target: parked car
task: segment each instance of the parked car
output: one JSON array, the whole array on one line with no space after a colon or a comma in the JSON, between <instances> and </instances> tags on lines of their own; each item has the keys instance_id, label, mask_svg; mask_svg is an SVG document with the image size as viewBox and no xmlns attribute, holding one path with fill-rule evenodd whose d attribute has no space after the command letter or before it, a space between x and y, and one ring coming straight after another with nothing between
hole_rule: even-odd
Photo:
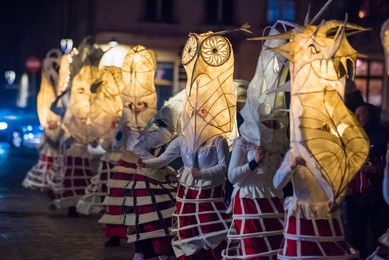
<instances>
[{"instance_id":1,"label":"parked car","mask_svg":"<svg viewBox=\"0 0 389 260\"><path fill-rule=\"evenodd\" d=\"M43 126L40 125L38 117L36 112L28 110L24 108L4 108L0 110L0 142L8 142L12 148L37 147L43 133Z\"/></svg>"}]
</instances>

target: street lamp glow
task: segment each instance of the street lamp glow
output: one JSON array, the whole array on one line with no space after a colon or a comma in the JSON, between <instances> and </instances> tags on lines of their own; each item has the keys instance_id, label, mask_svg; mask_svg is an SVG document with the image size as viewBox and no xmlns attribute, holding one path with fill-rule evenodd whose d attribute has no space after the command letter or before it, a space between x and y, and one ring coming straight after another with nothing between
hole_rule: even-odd
<instances>
[{"instance_id":1,"label":"street lamp glow","mask_svg":"<svg viewBox=\"0 0 389 260\"><path fill-rule=\"evenodd\" d=\"M6 122L0 122L0 130L3 130L7 129L8 126Z\"/></svg>"}]
</instances>

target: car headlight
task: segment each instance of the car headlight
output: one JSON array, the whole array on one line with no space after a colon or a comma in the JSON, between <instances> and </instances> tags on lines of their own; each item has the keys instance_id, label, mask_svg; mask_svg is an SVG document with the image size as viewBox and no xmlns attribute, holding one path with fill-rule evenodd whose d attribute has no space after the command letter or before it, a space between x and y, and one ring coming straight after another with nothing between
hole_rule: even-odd
<instances>
[{"instance_id":1,"label":"car headlight","mask_svg":"<svg viewBox=\"0 0 389 260\"><path fill-rule=\"evenodd\" d=\"M8 128L8 124L5 122L0 122L0 130L4 130Z\"/></svg>"}]
</instances>

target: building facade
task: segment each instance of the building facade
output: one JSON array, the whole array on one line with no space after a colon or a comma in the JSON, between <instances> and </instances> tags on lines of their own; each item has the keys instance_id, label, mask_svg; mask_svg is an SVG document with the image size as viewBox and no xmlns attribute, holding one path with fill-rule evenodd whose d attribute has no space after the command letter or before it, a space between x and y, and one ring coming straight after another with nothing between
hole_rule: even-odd
<instances>
[{"instance_id":1,"label":"building facade","mask_svg":"<svg viewBox=\"0 0 389 260\"><path fill-rule=\"evenodd\" d=\"M190 32L197 33L235 29L246 23L250 25L253 35L242 32L235 32L228 35L234 49L235 57L235 68L234 77L250 81L254 74L259 53L262 47L262 42L245 40L249 37L262 35L264 29L278 19L290 21L302 24L310 5L310 13L314 16L327 1L323 0L160 0L85 0L81 1L73 0L43 0L41 4L45 4L44 10L48 12L47 16L40 16L40 24L47 26L49 34L45 37L46 43L39 46L22 46L21 55L28 56L32 47L42 58L49 49L48 45L57 46L61 38L72 38L76 46L85 36L91 36L97 44L104 46L114 39L123 46L143 45L156 51L158 56L158 66L156 78L157 90L162 97L166 98L184 88L186 80L186 76L181 64L181 52ZM347 12L348 21L372 29L369 31L350 37L351 46L369 57L358 60L356 83L358 88L362 91L365 100L381 107L383 119L389 120L389 83L384 66L384 53L379 34L382 23L389 18L389 2L382 0L337 0L330 4L328 9L322 15L323 19L335 19L344 20Z\"/></svg>"}]
</instances>

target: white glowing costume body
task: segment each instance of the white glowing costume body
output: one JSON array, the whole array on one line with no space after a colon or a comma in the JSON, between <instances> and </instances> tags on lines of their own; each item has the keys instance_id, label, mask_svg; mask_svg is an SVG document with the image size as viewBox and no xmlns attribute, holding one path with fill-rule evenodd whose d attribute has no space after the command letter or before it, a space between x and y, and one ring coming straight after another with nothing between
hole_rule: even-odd
<instances>
[{"instance_id":1,"label":"white glowing costume body","mask_svg":"<svg viewBox=\"0 0 389 260\"><path fill-rule=\"evenodd\" d=\"M228 145L225 139L221 137L216 137L211 144L201 147L198 152L198 166L202 175L202 179L193 179L190 168L194 168L193 159L194 154L190 148L186 145L185 139L181 136L173 140L162 155L157 158L144 161L146 168L158 168L168 164L180 155L185 166L179 172L179 184L176 201L177 199L176 209L173 215L175 221L172 231L175 236L172 242L173 248L177 257L183 255L192 255L201 249L212 249L216 247L225 239L231 219L226 212L226 207L224 201L223 187L225 182L225 173L227 169L228 159Z\"/></svg>"},{"instance_id":2,"label":"white glowing costume body","mask_svg":"<svg viewBox=\"0 0 389 260\"><path fill-rule=\"evenodd\" d=\"M131 48L124 60L122 68L124 88L121 94L123 105L122 116L113 141L113 149L122 149L122 155L113 170L114 174L107 184L109 191L103 203L107 209L106 213L100 218L99 222L105 225L106 236L127 239L128 243L135 243L136 246L142 244L144 240L150 240L153 246L145 254L149 253L151 256L170 255L171 251L169 232L171 213L174 206L175 186L166 181L165 176L169 174L167 169L158 169L153 171L146 169L142 171L136 169L136 163L140 157L134 153L134 149L141 154L148 153L153 154L152 149L155 153L173 138L172 134L161 129L159 133L151 133L141 136L140 135L148 123L156 113L156 105L157 99L154 82L154 77L156 66L156 55L153 51L142 46L138 45ZM124 127L128 130L123 133L121 132ZM139 141L140 145L136 146Z\"/></svg>"},{"instance_id":3,"label":"white glowing costume body","mask_svg":"<svg viewBox=\"0 0 389 260\"><path fill-rule=\"evenodd\" d=\"M277 258L282 259L357 259L359 255L344 240L344 235L338 213L331 215L323 213L329 210L329 205L338 202L347 184L365 162L369 148L369 144L366 134L351 111L347 109L343 101L345 79L350 68L355 69L358 52L350 46L346 36L366 29L340 21L324 21L318 26L312 25L323 12L323 8L308 25L308 18L304 26L284 22L295 28L285 33L256 39L284 39L290 41L280 46L267 48L284 56L290 61L291 90L290 113L290 145L292 152L288 153L281 167L277 172L275 178L275 188L283 188L276 180L286 178L280 176L294 175L291 179L296 193L293 201L288 200L285 205L286 214L283 246ZM302 167L298 166L294 171L289 172L291 167L285 167L299 154L306 162L306 166ZM316 187L318 191L310 192L312 187ZM353 74L349 73L349 77L353 78ZM328 1L325 7L332 2ZM302 207L302 211L296 210Z\"/></svg>"},{"instance_id":4,"label":"white glowing costume body","mask_svg":"<svg viewBox=\"0 0 389 260\"><path fill-rule=\"evenodd\" d=\"M32 167L28 172L22 183L23 186L27 188L39 189L42 191L49 189L47 181L47 175L53 165L53 161L58 157L58 142L62 132L60 126L61 118L50 111L50 105L55 100L58 90L59 74L55 68L62 65L66 67L66 57L62 57L60 50L56 49L52 49L47 54L43 62L41 85L39 91L37 98L37 108L40 124L45 128L39 145L39 158L37 164Z\"/></svg>"},{"instance_id":5,"label":"white glowing costume body","mask_svg":"<svg viewBox=\"0 0 389 260\"><path fill-rule=\"evenodd\" d=\"M228 175L230 182L234 184L234 190L231 201L231 207L233 208L232 223L228 235L228 246L223 252L223 259L248 259L262 257L266 257L266 259L276 259L277 254L283 238L283 219L284 215L283 204L283 192L274 188L272 181L274 174L265 166L269 163L278 164L266 156L262 164L253 170L250 169L249 164L254 158L256 145L247 141L242 137L237 137L234 142L232 154L229 166Z\"/></svg>"}]
</instances>

